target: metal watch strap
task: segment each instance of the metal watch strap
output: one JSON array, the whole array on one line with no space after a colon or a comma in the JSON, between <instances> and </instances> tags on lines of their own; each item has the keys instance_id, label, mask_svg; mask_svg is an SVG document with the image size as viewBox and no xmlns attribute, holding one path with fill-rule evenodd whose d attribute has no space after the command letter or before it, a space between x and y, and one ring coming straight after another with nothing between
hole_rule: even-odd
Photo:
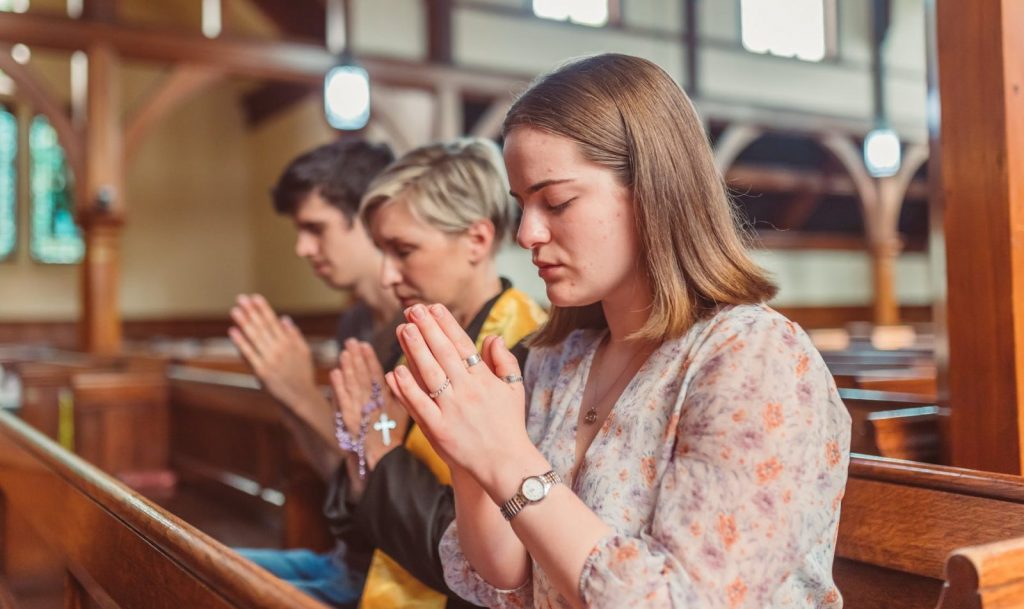
<instances>
[{"instance_id":1,"label":"metal watch strap","mask_svg":"<svg viewBox=\"0 0 1024 609\"><path fill-rule=\"evenodd\" d=\"M523 495L520 487L513 497L500 506L500 510L503 517L508 521L515 517L519 512L532 502ZM561 482L561 477L553 470L537 477L544 483L546 488L545 497L553 486ZM523 482L530 478L535 478L533 476L524 478Z\"/></svg>"}]
</instances>

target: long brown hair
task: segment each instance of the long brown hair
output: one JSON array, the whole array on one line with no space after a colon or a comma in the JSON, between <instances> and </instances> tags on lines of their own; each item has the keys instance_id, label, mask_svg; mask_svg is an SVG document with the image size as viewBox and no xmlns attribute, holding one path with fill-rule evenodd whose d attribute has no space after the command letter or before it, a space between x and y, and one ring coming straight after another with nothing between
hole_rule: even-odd
<instances>
[{"instance_id":1,"label":"long brown hair","mask_svg":"<svg viewBox=\"0 0 1024 609\"><path fill-rule=\"evenodd\" d=\"M640 247L638 262L651 284L653 303L647 323L630 338L656 340L681 336L699 320L713 313L720 305L761 303L773 297L778 290L765 271L753 262L747 252L720 172L716 169L707 136L689 98L662 69L646 59L618 54L602 54L570 63L538 79L510 108L502 128L505 135L518 126L532 127L576 141L586 159L609 168L631 192ZM608 326L599 303L581 307L553 307L549 321L533 340L534 345L552 345L562 341L575 328Z\"/></svg>"}]
</instances>

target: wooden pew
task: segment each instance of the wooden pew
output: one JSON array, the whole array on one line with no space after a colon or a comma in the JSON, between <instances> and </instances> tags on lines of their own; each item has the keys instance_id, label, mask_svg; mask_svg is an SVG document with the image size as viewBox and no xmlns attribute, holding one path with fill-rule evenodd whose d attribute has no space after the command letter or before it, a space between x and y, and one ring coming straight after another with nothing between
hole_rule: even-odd
<instances>
[{"instance_id":1,"label":"wooden pew","mask_svg":"<svg viewBox=\"0 0 1024 609\"><path fill-rule=\"evenodd\" d=\"M882 454L876 438L876 429L869 421L869 417L876 413L922 407L937 406L933 398L912 394L845 388L840 388L839 393L851 416L852 424L851 451L857 453L887 456ZM895 448L892 442L885 446L890 449Z\"/></svg>"},{"instance_id":2,"label":"wooden pew","mask_svg":"<svg viewBox=\"0 0 1024 609\"><path fill-rule=\"evenodd\" d=\"M0 600L15 602L29 577L39 572L40 564L26 564L18 544L30 529L60 561L55 570L62 575L64 607L96 607L134 609L226 608L316 609L324 606L241 558L237 554L154 505L61 447L10 413L0 412L0 526L0 568L4 585Z\"/></svg>"},{"instance_id":3,"label":"wooden pew","mask_svg":"<svg viewBox=\"0 0 1024 609\"><path fill-rule=\"evenodd\" d=\"M150 496L172 493L176 481L169 464L169 387L163 368L144 367L119 370L79 372L71 377L74 417L74 450L78 455L138 490L144 490Z\"/></svg>"},{"instance_id":4,"label":"wooden pew","mask_svg":"<svg viewBox=\"0 0 1024 609\"><path fill-rule=\"evenodd\" d=\"M261 389L254 376L227 372L177 366L169 370L171 414L171 463L184 481L201 486L210 493L267 517L283 521L281 545L326 550L333 544L322 511L326 491L324 483L307 463L284 424L280 405Z\"/></svg>"},{"instance_id":5,"label":"wooden pew","mask_svg":"<svg viewBox=\"0 0 1024 609\"><path fill-rule=\"evenodd\" d=\"M933 368L912 368L899 370L878 370L859 373L855 378L855 386L860 389L913 394L925 396L933 400L937 397L937 382L936 373Z\"/></svg>"},{"instance_id":6,"label":"wooden pew","mask_svg":"<svg viewBox=\"0 0 1024 609\"><path fill-rule=\"evenodd\" d=\"M1024 525L1024 479L1014 476L856 455L851 460L849 480L842 506L834 572L847 609L899 608L904 609L1004 609L1024 607Z\"/></svg>"},{"instance_id":7,"label":"wooden pew","mask_svg":"<svg viewBox=\"0 0 1024 609\"><path fill-rule=\"evenodd\" d=\"M868 415L867 422L868 432L873 438L879 455L885 457L930 463L941 463L943 459L943 429L949 418L949 410L935 406L921 406L887 411L872 412Z\"/></svg>"},{"instance_id":8,"label":"wooden pew","mask_svg":"<svg viewBox=\"0 0 1024 609\"><path fill-rule=\"evenodd\" d=\"M165 494L173 488L174 478L168 467L167 382L165 377L166 359L141 356L126 358L99 358L64 352L47 352L47 361L22 360L8 363L22 383L22 402L18 412L21 418L67 448L73 450L102 469L131 483L134 488Z\"/></svg>"}]
</instances>

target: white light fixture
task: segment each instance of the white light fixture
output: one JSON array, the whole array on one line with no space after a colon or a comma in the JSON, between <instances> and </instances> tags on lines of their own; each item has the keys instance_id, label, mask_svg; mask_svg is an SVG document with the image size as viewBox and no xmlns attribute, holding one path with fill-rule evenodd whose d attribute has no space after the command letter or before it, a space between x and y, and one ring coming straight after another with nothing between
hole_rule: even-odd
<instances>
[{"instance_id":1,"label":"white light fixture","mask_svg":"<svg viewBox=\"0 0 1024 609\"><path fill-rule=\"evenodd\" d=\"M343 56L342 62L327 72L324 83L324 108L327 121L333 128L341 130L359 130L367 125L370 114L370 100L369 79L367 71Z\"/></svg>"},{"instance_id":2,"label":"white light fixture","mask_svg":"<svg viewBox=\"0 0 1024 609\"><path fill-rule=\"evenodd\" d=\"M25 65L31 60L31 52L28 46L18 43L11 48L11 56L18 64Z\"/></svg>"},{"instance_id":3,"label":"white light fixture","mask_svg":"<svg viewBox=\"0 0 1024 609\"><path fill-rule=\"evenodd\" d=\"M29 9L30 4L29 0L14 0L11 4L12 11L16 13L26 13Z\"/></svg>"},{"instance_id":4,"label":"white light fixture","mask_svg":"<svg viewBox=\"0 0 1024 609\"><path fill-rule=\"evenodd\" d=\"M76 126L81 127L85 125L87 108L88 84L88 56L84 51L78 50L72 54L70 62L70 88L72 121Z\"/></svg>"},{"instance_id":5,"label":"white light fixture","mask_svg":"<svg viewBox=\"0 0 1024 609\"><path fill-rule=\"evenodd\" d=\"M222 7L221 0L202 0L202 23L201 28L204 36L211 39L217 38L221 34L222 28Z\"/></svg>"},{"instance_id":6,"label":"white light fixture","mask_svg":"<svg viewBox=\"0 0 1024 609\"><path fill-rule=\"evenodd\" d=\"M876 128L867 135L864 141L864 160L869 173L874 177L887 177L895 175L899 171L901 164L901 144L898 135L889 128Z\"/></svg>"},{"instance_id":7,"label":"white light fixture","mask_svg":"<svg viewBox=\"0 0 1024 609\"><path fill-rule=\"evenodd\" d=\"M76 19L80 18L82 14L83 10L83 0L67 0L66 6L67 10L67 14L69 18Z\"/></svg>"}]
</instances>

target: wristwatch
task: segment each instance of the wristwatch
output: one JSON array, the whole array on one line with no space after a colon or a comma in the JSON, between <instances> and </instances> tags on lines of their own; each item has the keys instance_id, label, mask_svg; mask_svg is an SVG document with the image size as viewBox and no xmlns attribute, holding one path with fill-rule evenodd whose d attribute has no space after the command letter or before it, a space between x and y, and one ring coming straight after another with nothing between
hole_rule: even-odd
<instances>
[{"instance_id":1,"label":"wristwatch","mask_svg":"<svg viewBox=\"0 0 1024 609\"><path fill-rule=\"evenodd\" d=\"M501 512L504 518L509 521L528 505L539 502L545 498L554 485L561 482L559 475L552 470L542 475L528 477L523 480L517 493L500 507Z\"/></svg>"}]
</instances>

